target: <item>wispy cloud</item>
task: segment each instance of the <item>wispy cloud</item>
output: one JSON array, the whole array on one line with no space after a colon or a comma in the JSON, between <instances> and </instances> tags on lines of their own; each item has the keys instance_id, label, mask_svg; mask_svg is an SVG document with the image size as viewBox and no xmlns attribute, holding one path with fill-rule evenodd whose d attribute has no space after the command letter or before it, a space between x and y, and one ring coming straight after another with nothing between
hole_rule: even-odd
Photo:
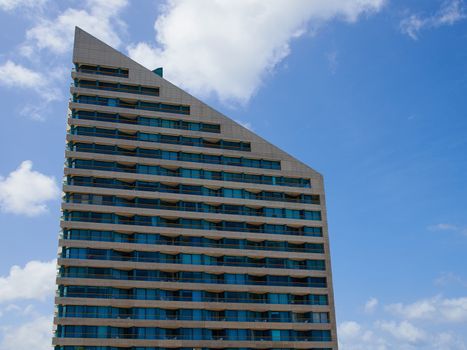
<instances>
[{"instance_id":1,"label":"wispy cloud","mask_svg":"<svg viewBox=\"0 0 467 350\"><path fill-rule=\"evenodd\" d=\"M457 232L462 234L467 235L467 227L461 226L455 224L449 223L440 223L428 226L429 231L446 231Z\"/></svg>"},{"instance_id":2,"label":"wispy cloud","mask_svg":"<svg viewBox=\"0 0 467 350\"><path fill-rule=\"evenodd\" d=\"M431 320L439 322L445 322L460 323L467 322L467 297L455 298L443 298L440 296L420 300L410 304L397 303L387 306L387 310L394 314L406 319Z\"/></svg>"},{"instance_id":3,"label":"wispy cloud","mask_svg":"<svg viewBox=\"0 0 467 350\"><path fill-rule=\"evenodd\" d=\"M16 63L10 60L0 65L0 84L9 88L16 87L24 89L29 89L33 90L40 95L44 103L48 103L59 99L62 95L58 88L54 87L53 75L46 76L42 73L28 68L22 65Z\"/></svg>"},{"instance_id":4,"label":"wispy cloud","mask_svg":"<svg viewBox=\"0 0 467 350\"><path fill-rule=\"evenodd\" d=\"M444 272L446 273L442 273L439 277L435 279L434 283L438 286L446 286L452 284L459 285L465 287L467 287L467 280L456 274L451 272Z\"/></svg>"},{"instance_id":5,"label":"wispy cloud","mask_svg":"<svg viewBox=\"0 0 467 350\"><path fill-rule=\"evenodd\" d=\"M64 62L64 54L69 53L72 47L74 30L75 26L79 26L113 46L118 48L122 43L120 36L126 29L126 24L120 18L121 11L128 5L128 0L87 0L74 7L69 7L57 12L57 3L49 3L50 11L41 10L49 0L0 0L0 10L28 9L20 13L32 23L25 35L25 39L14 52L8 53L8 57L14 57L0 64L0 85L7 87L17 87L35 92L39 98L35 101L29 101L20 109L20 114L35 120L44 120L51 102L62 100L65 80L69 78L69 72L63 69L69 64ZM30 15L30 11L34 11L34 15Z\"/></svg>"},{"instance_id":6,"label":"wispy cloud","mask_svg":"<svg viewBox=\"0 0 467 350\"><path fill-rule=\"evenodd\" d=\"M342 19L349 22L355 22L361 15L379 11L386 0L319 0L315 1L303 0L279 0L267 2L261 0L241 1L221 1L201 0L197 1L179 0L169 0L155 22L156 38L155 43L141 42L129 46L128 50L131 57L150 68L161 66L167 67L167 76L169 80L200 96L216 95L220 100L245 103L255 94L267 75L291 53L290 44L292 40L305 34L309 25L316 25L334 19Z\"/></svg>"},{"instance_id":7,"label":"wispy cloud","mask_svg":"<svg viewBox=\"0 0 467 350\"><path fill-rule=\"evenodd\" d=\"M0 209L5 212L9 213L20 214L28 216L35 216L44 213L48 209L46 203L51 200L57 199L59 195L59 190L54 178L31 169L33 165L31 161L27 160L22 162L18 168L10 173L6 178L0 176Z\"/></svg>"},{"instance_id":8,"label":"wispy cloud","mask_svg":"<svg viewBox=\"0 0 467 350\"><path fill-rule=\"evenodd\" d=\"M433 16L422 16L418 14L412 14L405 18L400 23L400 30L416 41L419 37L419 33L425 29L436 28L447 25L452 25L466 18L465 6L463 0L445 0L439 9Z\"/></svg>"},{"instance_id":9,"label":"wispy cloud","mask_svg":"<svg viewBox=\"0 0 467 350\"><path fill-rule=\"evenodd\" d=\"M27 68L8 60L4 64L0 65L0 83L7 86L11 87L15 86L31 88L36 88L40 89L44 86L46 81L44 76L40 73Z\"/></svg>"},{"instance_id":10,"label":"wispy cloud","mask_svg":"<svg viewBox=\"0 0 467 350\"><path fill-rule=\"evenodd\" d=\"M365 312L370 314L374 312L377 307L379 303L378 299L373 297L366 302L364 306L364 310Z\"/></svg>"},{"instance_id":11,"label":"wispy cloud","mask_svg":"<svg viewBox=\"0 0 467 350\"><path fill-rule=\"evenodd\" d=\"M466 317L467 313L466 304L467 298L446 298L436 297L423 299L410 303L395 303L378 308L377 312L371 314L372 321L358 321L351 320L343 322L338 325L338 337L341 350L361 350L365 349L380 350L414 350L418 349L429 350L466 350L467 346L462 332L458 333L454 330L456 325L462 327L467 321ZM440 326L441 322L447 323L452 330L448 331L443 330ZM376 298L370 298L365 305L374 305Z\"/></svg>"},{"instance_id":12,"label":"wispy cloud","mask_svg":"<svg viewBox=\"0 0 467 350\"><path fill-rule=\"evenodd\" d=\"M53 18L40 17L37 21L38 23L26 32L27 41L23 45L22 51L29 55L33 52L44 49L50 50L53 54L63 54L71 50L73 39L74 27L78 26L91 33L100 39L115 47L121 46L121 40L118 32L125 28L124 24L118 17L122 9L127 6L128 0L87 0L84 4L84 8L68 8Z\"/></svg>"},{"instance_id":13,"label":"wispy cloud","mask_svg":"<svg viewBox=\"0 0 467 350\"><path fill-rule=\"evenodd\" d=\"M435 225L429 226L429 229L435 231L456 231L460 228L457 226L452 224L446 223L440 223Z\"/></svg>"},{"instance_id":14,"label":"wispy cloud","mask_svg":"<svg viewBox=\"0 0 467 350\"><path fill-rule=\"evenodd\" d=\"M390 321L382 321L377 323L378 327L382 330L391 334L394 338L410 343L418 343L423 340L427 339L427 335L425 331L409 322L404 320L400 322Z\"/></svg>"},{"instance_id":15,"label":"wispy cloud","mask_svg":"<svg viewBox=\"0 0 467 350\"><path fill-rule=\"evenodd\" d=\"M6 11L12 11L18 9L33 9L42 8L46 4L48 0L0 0L0 9Z\"/></svg>"},{"instance_id":16,"label":"wispy cloud","mask_svg":"<svg viewBox=\"0 0 467 350\"><path fill-rule=\"evenodd\" d=\"M369 325L364 325L354 321L346 321L338 325L338 329L339 349L344 350L391 350L395 349L402 350L441 350L466 350L466 344L460 335L452 331L434 331L430 332L407 321L398 322L396 321L378 321Z\"/></svg>"},{"instance_id":17,"label":"wispy cloud","mask_svg":"<svg viewBox=\"0 0 467 350\"><path fill-rule=\"evenodd\" d=\"M338 56L338 52L334 50L335 51L328 52L326 55L326 61L327 59L329 69L332 74L335 74L339 65Z\"/></svg>"},{"instance_id":18,"label":"wispy cloud","mask_svg":"<svg viewBox=\"0 0 467 350\"><path fill-rule=\"evenodd\" d=\"M411 322L405 321L384 320L386 321L377 321L368 325L352 321L341 322L338 326L339 349L344 350L391 350L395 349L400 350L465 350L467 346L461 335L453 331L431 331L415 325Z\"/></svg>"},{"instance_id":19,"label":"wispy cloud","mask_svg":"<svg viewBox=\"0 0 467 350\"><path fill-rule=\"evenodd\" d=\"M48 69L48 74L46 75L41 72L28 68L11 60L7 60L6 62L0 65L0 85L10 88L21 89L22 94L26 90L32 90L39 96L38 100L33 102L26 100L20 111L20 114L31 119L41 121L45 120L45 112L51 102L59 100L63 98L63 94L57 84L63 77L60 73L62 72L61 67L55 67Z\"/></svg>"}]
</instances>

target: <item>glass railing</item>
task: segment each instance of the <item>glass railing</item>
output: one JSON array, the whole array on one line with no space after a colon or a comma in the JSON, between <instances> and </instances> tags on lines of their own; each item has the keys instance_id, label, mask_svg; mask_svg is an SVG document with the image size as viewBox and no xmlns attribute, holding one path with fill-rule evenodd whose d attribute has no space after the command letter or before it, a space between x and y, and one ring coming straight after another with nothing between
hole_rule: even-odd
<instances>
[{"instance_id":1,"label":"glass railing","mask_svg":"<svg viewBox=\"0 0 467 350\"><path fill-rule=\"evenodd\" d=\"M76 111L74 110L72 114L72 118L79 119L100 121L104 122L119 123L164 128L185 130L206 132L213 133L220 133L220 124L211 124L199 122L192 122L181 120L173 120L155 117L150 117L136 116L132 118L130 117L122 116L118 114L105 113L94 111L93 112L80 110Z\"/></svg>"},{"instance_id":2,"label":"glass railing","mask_svg":"<svg viewBox=\"0 0 467 350\"><path fill-rule=\"evenodd\" d=\"M86 346L84 347L80 346L76 346L70 345L72 346L55 346L54 350L166 350L169 348L155 347L146 347L142 346L134 347L118 347L118 348L107 346ZM211 350L211 348L203 348L194 346L196 347L182 348L178 347L169 349L173 350L191 350L195 349L200 350ZM229 347L228 350L254 350L257 348L246 348L248 347L239 348ZM270 349L272 348L263 348L263 350L295 350L291 348ZM311 350L334 350L331 348L311 348Z\"/></svg>"},{"instance_id":3,"label":"glass railing","mask_svg":"<svg viewBox=\"0 0 467 350\"><path fill-rule=\"evenodd\" d=\"M182 201L174 202L166 202L156 199L137 198L133 200L129 200L122 197L97 195L91 194L71 194L68 198L64 199L65 203L94 205L112 206L134 208L141 208L155 210L165 210L189 212L232 215L251 216L270 218L276 218L294 220L300 220L321 221L321 211L296 210L292 209L274 208L262 207L264 208L254 208L246 206L234 205L222 205L216 206L203 203Z\"/></svg>"},{"instance_id":4,"label":"glass railing","mask_svg":"<svg viewBox=\"0 0 467 350\"><path fill-rule=\"evenodd\" d=\"M310 180L305 179L280 177L264 175L253 175L242 173L234 173L222 171L211 171L199 169L177 168L165 168L161 166L154 166L142 164L134 165L125 165L115 162L108 162L68 158L69 162L65 166L78 169L83 169L96 170L131 173L150 175L176 177L208 180L236 182L256 184L261 184L275 186L282 186L304 188L311 188Z\"/></svg>"},{"instance_id":5,"label":"glass railing","mask_svg":"<svg viewBox=\"0 0 467 350\"><path fill-rule=\"evenodd\" d=\"M183 310L179 309L175 310L169 310L154 308L122 308L94 306L88 312L87 307L70 305L66 305L65 308L59 306L59 311L54 313L57 317L66 318L92 318L115 319L151 320L174 321L205 321L210 322L214 321L221 322L261 322L284 323L329 323L328 313L306 313L302 314L285 312L277 317L272 316L267 313L258 313L248 317L249 311L245 312L241 311L242 314L247 313L247 315L237 315L237 310L226 310L222 312L213 312L206 310L199 310L193 309Z\"/></svg>"},{"instance_id":6,"label":"glass railing","mask_svg":"<svg viewBox=\"0 0 467 350\"><path fill-rule=\"evenodd\" d=\"M267 261L270 259L255 259L244 257L242 258L225 256L217 257L206 255L179 254L177 255L149 252L145 252L137 251L121 253L114 250L107 250L80 248L62 248L61 258L68 259L98 260L109 261L139 262L148 263L173 264L212 266L245 267L279 269L308 270L325 271L325 260L292 260L275 258L276 262Z\"/></svg>"},{"instance_id":7,"label":"glass railing","mask_svg":"<svg viewBox=\"0 0 467 350\"><path fill-rule=\"evenodd\" d=\"M190 107L182 105L174 105L163 103L157 103L138 101L140 100L132 101L126 101L126 100L92 96L79 96L73 98L73 102L80 103L95 105L99 105L113 107L130 109L143 110L168 113L172 113L190 115Z\"/></svg>"},{"instance_id":8,"label":"glass railing","mask_svg":"<svg viewBox=\"0 0 467 350\"><path fill-rule=\"evenodd\" d=\"M91 153L143 158L168 160L172 161L211 164L218 164L230 166L280 170L280 162L261 159L253 159L241 157L217 156L200 153L195 153L168 151L157 149L148 149L137 147L132 150L117 146L110 146L91 143L70 143L66 149L70 151Z\"/></svg>"},{"instance_id":9,"label":"glass railing","mask_svg":"<svg viewBox=\"0 0 467 350\"><path fill-rule=\"evenodd\" d=\"M81 73L90 74L91 74L120 77L128 78L129 74L129 73L128 69L116 68L109 68L94 66L96 67L90 66L77 66L79 67L72 68L72 71Z\"/></svg>"},{"instance_id":10,"label":"glass railing","mask_svg":"<svg viewBox=\"0 0 467 350\"><path fill-rule=\"evenodd\" d=\"M164 227L171 228L222 231L243 232L290 235L318 237L322 237L322 227L311 227L305 226L299 227L295 227L284 225L276 225L270 224L254 225L243 222L226 222L228 221L213 222L205 220L193 219L176 219L172 220L154 216L144 216L140 215L128 217L110 213L99 213L75 211L65 211L62 218L64 221L81 222L90 222L106 224L131 225L141 226Z\"/></svg>"},{"instance_id":11,"label":"glass railing","mask_svg":"<svg viewBox=\"0 0 467 350\"><path fill-rule=\"evenodd\" d=\"M267 304L282 305L299 305L328 306L328 298L326 294L306 294L302 295L274 293L274 295L267 293L260 294L247 292L211 292L199 290L187 291L139 288L123 289L112 287L76 286L70 285L65 286L61 285L56 293L57 297L76 298L126 299L131 300L196 302L225 303Z\"/></svg>"},{"instance_id":12,"label":"glass railing","mask_svg":"<svg viewBox=\"0 0 467 350\"><path fill-rule=\"evenodd\" d=\"M120 92L134 94L154 96L159 96L159 88L147 87L136 85L132 85L116 83L103 82L95 81L79 81L71 84L72 87L81 88L109 91Z\"/></svg>"},{"instance_id":13,"label":"glass railing","mask_svg":"<svg viewBox=\"0 0 467 350\"><path fill-rule=\"evenodd\" d=\"M293 196L285 194L281 192L274 192L266 193L260 192L256 193L241 189L223 188L214 190L210 188L202 186L184 185L171 186L155 182L138 181L132 182L126 182L113 179L97 178L86 177L84 180L74 178L63 181L63 185L92 187L97 188L108 188L121 189L135 191L143 191L169 193L214 197L231 198L280 202L309 204L320 205L319 195L303 195Z\"/></svg>"},{"instance_id":14,"label":"glass railing","mask_svg":"<svg viewBox=\"0 0 467 350\"><path fill-rule=\"evenodd\" d=\"M119 139L166 144L179 145L204 148L232 150L246 152L251 151L250 143L229 141L224 143L224 140L216 142L211 142L201 138L197 138L182 136L174 136L162 134L149 134L140 132L133 134L123 133L117 130L101 129L91 130L94 128L83 127L77 126L79 127L72 127L69 133L73 135Z\"/></svg>"},{"instance_id":15,"label":"glass railing","mask_svg":"<svg viewBox=\"0 0 467 350\"><path fill-rule=\"evenodd\" d=\"M314 243L292 244L288 242L258 241L241 240L230 238L226 238L219 240L210 239L202 237L192 237L183 235L175 237L164 236L159 234L133 233L126 234L109 231L85 230L73 229L65 230L60 236L61 239L70 240L82 240L123 243L161 245L176 246L203 247L207 248L226 249L258 250L286 252L292 252L324 254L324 243Z\"/></svg>"},{"instance_id":16,"label":"glass railing","mask_svg":"<svg viewBox=\"0 0 467 350\"><path fill-rule=\"evenodd\" d=\"M143 281L150 282L193 283L214 284L225 285L237 285L274 286L290 287L323 288L327 288L326 277L292 277L282 280L275 278L269 278L266 276L242 275L238 274L212 274L197 272L177 272L173 273L150 270L122 270L107 268L89 268L88 272L85 268L68 267L58 273L59 278L107 279L114 280ZM102 269L103 273L92 273L97 269ZM189 276L194 274L202 274L200 278ZM72 271L76 269L81 269L77 271ZM228 275L232 276L231 279Z\"/></svg>"},{"instance_id":17,"label":"glass railing","mask_svg":"<svg viewBox=\"0 0 467 350\"><path fill-rule=\"evenodd\" d=\"M321 342L331 341L331 334L329 330L319 330L299 331L279 330L281 331L269 330L233 329L215 329L201 328L197 329L189 328L166 329L162 328L142 327L133 327L129 328L106 326L88 326L58 325L56 332L56 336L60 338L96 338L119 339L137 339L172 340L189 340L196 341L203 340L207 341L211 340L220 341L274 341L278 342L283 341L298 341ZM279 332L278 336L274 332Z\"/></svg>"}]
</instances>

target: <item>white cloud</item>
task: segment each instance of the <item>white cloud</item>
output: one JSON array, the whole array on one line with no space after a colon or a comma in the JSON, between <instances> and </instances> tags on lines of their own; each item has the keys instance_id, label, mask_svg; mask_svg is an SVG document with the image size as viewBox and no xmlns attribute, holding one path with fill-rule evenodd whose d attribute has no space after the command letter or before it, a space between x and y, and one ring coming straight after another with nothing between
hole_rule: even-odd
<instances>
[{"instance_id":1,"label":"white cloud","mask_svg":"<svg viewBox=\"0 0 467 350\"><path fill-rule=\"evenodd\" d=\"M358 336L359 336L362 327L357 322L351 321L346 321L348 322L344 322L339 325L339 337L348 338L354 338Z\"/></svg>"},{"instance_id":2,"label":"white cloud","mask_svg":"<svg viewBox=\"0 0 467 350\"><path fill-rule=\"evenodd\" d=\"M121 45L121 40L118 34L126 28L124 22L119 19L119 15L122 9L127 6L128 0L88 0L84 2L83 8L67 8L56 16L45 17L43 11L33 17L36 23L26 33L26 40L19 48L19 53L28 59L43 71L47 71L47 76L9 61L4 67L5 75L3 85L18 86L32 89L43 99L34 103L28 103L21 109L20 114L35 120L46 120L45 115L51 101L63 100L63 85L69 76L69 69L60 61L61 57L57 55L69 52L72 47L75 26L79 26L113 46L117 47ZM44 55L40 50L45 50L53 55ZM17 71L22 74L13 74Z\"/></svg>"},{"instance_id":3,"label":"white cloud","mask_svg":"<svg viewBox=\"0 0 467 350\"><path fill-rule=\"evenodd\" d=\"M436 26L447 25L451 25L465 18L465 11L464 4L463 0L452 0L448 1L445 1L437 15L434 18L434 22Z\"/></svg>"},{"instance_id":4,"label":"white cloud","mask_svg":"<svg viewBox=\"0 0 467 350\"><path fill-rule=\"evenodd\" d=\"M377 298L372 297L365 303L364 310L367 313L373 313L378 305L379 303Z\"/></svg>"},{"instance_id":5,"label":"white cloud","mask_svg":"<svg viewBox=\"0 0 467 350\"><path fill-rule=\"evenodd\" d=\"M446 273L442 273L439 277L435 279L434 283L439 286L445 286L451 284L456 284L465 287L467 287L467 280L456 274L451 272L444 272Z\"/></svg>"},{"instance_id":6,"label":"white cloud","mask_svg":"<svg viewBox=\"0 0 467 350\"><path fill-rule=\"evenodd\" d=\"M370 349L375 350L389 350L387 342L384 338L377 335L369 329L354 321L346 321L339 324L338 328L338 332L339 348L342 350L366 350Z\"/></svg>"},{"instance_id":7,"label":"white cloud","mask_svg":"<svg viewBox=\"0 0 467 350\"><path fill-rule=\"evenodd\" d=\"M465 8L463 0L445 0L439 9L433 16L424 17L414 14L412 14L400 22L401 31L411 37L412 39L417 40L419 36L419 32L424 29L437 28L446 25L452 25L461 20L466 18Z\"/></svg>"},{"instance_id":8,"label":"white cloud","mask_svg":"<svg viewBox=\"0 0 467 350\"><path fill-rule=\"evenodd\" d=\"M464 235L467 235L467 227L463 226L461 226L449 223L439 223L439 224L428 226L429 231L448 231L460 233Z\"/></svg>"},{"instance_id":9,"label":"white cloud","mask_svg":"<svg viewBox=\"0 0 467 350\"><path fill-rule=\"evenodd\" d=\"M45 202L56 199L60 193L54 178L33 170L31 161L27 160L22 162L18 168L9 174L6 178L0 177L0 208L2 211L16 214L24 214L28 216L33 216L38 215L47 211L47 207Z\"/></svg>"},{"instance_id":10,"label":"white cloud","mask_svg":"<svg viewBox=\"0 0 467 350\"><path fill-rule=\"evenodd\" d=\"M326 58L328 62L329 69L332 74L335 74L339 65L338 56L338 52L336 51L331 51L326 54Z\"/></svg>"},{"instance_id":11,"label":"white cloud","mask_svg":"<svg viewBox=\"0 0 467 350\"><path fill-rule=\"evenodd\" d=\"M55 289L56 265L56 259L48 262L32 261L29 262L23 267L15 265L11 267L8 276L4 276L0 277L0 303L9 302L16 300L21 300L25 299L34 300L43 300L52 295Z\"/></svg>"},{"instance_id":12,"label":"white cloud","mask_svg":"<svg viewBox=\"0 0 467 350\"><path fill-rule=\"evenodd\" d=\"M467 323L467 297L453 298L444 298L438 297L422 299L410 304L398 303L384 306L372 311L379 311L372 314L371 318L378 316L376 321L369 320L347 321L338 325L339 349L344 350L390 350L394 349L403 350L467 350L466 334L462 331ZM376 298L370 298L366 304L372 308L379 304Z\"/></svg>"},{"instance_id":13,"label":"white cloud","mask_svg":"<svg viewBox=\"0 0 467 350\"><path fill-rule=\"evenodd\" d=\"M3 338L0 344L0 350L28 350L32 349L37 350L51 350L52 348L51 344L53 320L52 317L40 316L32 320L18 326L11 326L3 327Z\"/></svg>"},{"instance_id":14,"label":"white cloud","mask_svg":"<svg viewBox=\"0 0 467 350\"><path fill-rule=\"evenodd\" d=\"M353 23L361 15L381 10L385 0L276 0L272 2L257 0L242 1L214 0L169 0L163 8L155 23L156 37L156 44L141 42L128 47L130 56L151 69L160 66L164 67L168 79L198 95L204 96L215 94L222 100L231 100L243 103L247 102L260 86L265 76L275 68L290 52L290 41L306 33L306 27L311 23L315 25L334 19L341 19Z\"/></svg>"},{"instance_id":15,"label":"white cloud","mask_svg":"<svg viewBox=\"0 0 467 350\"><path fill-rule=\"evenodd\" d=\"M27 8L31 9L36 8L42 8L48 0L0 0L0 9L7 11L11 11L16 9L19 8Z\"/></svg>"},{"instance_id":16,"label":"white cloud","mask_svg":"<svg viewBox=\"0 0 467 350\"><path fill-rule=\"evenodd\" d=\"M467 348L465 343L462 338L455 334L451 332L442 332L438 334L435 334L432 338L431 342L434 349L453 350L466 350Z\"/></svg>"},{"instance_id":17,"label":"white cloud","mask_svg":"<svg viewBox=\"0 0 467 350\"><path fill-rule=\"evenodd\" d=\"M9 87L13 87L17 86L19 87L34 88L40 88L44 86L46 82L45 77L41 73L34 71L8 60L8 61L1 65L0 66L0 83L4 85Z\"/></svg>"},{"instance_id":18,"label":"white cloud","mask_svg":"<svg viewBox=\"0 0 467 350\"><path fill-rule=\"evenodd\" d=\"M389 333L394 337L400 340L409 342L410 343L417 343L422 341L426 339L427 337L426 333L421 329L415 326L411 323L407 321L403 321L399 323L393 321L387 322L384 321L379 323L379 327L383 330Z\"/></svg>"},{"instance_id":19,"label":"white cloud","mask_svg":"<svg viewBox=\"0 0 467 350\"><path fill-rule=\"evenodd\" d=\"M388 306L387 310L406 319L417 320L427 320L439 322L447 322L460 323L467 322L467 297L453 298L443 298L439 296L433 298L420 300L410 304L397 303Z\"/></svg>"},{"instance_id":20,"label":"white cloud","mask_svg":"<svg viewBox=\"0 0 467 350\"><path fill-rule=\"evenodd\" d=\"M364 325L354 321L346 321L338 325L339 350L391 350L395 349L400 350L467 350L466 344L462 338L462 333L458 334L452 331L441 331L435 328L431 332L421 328L407 321L398 322L391 320L380 320L368 325Z\"/></svg>"},{"instance_id":21,"label":"white cloud","mask_svg":"<svg viewBox=\"0 0 467 350\"><path fill-rule=\"evenodd\" d=\"M440 223L435 225L429 226L429 229L435 231L455 231L459 230L459 227L455 225L447 223Z\"/></svg>"},{"instance_id":22,"label":"white cloud","mask_svg":"<svg viewBox=\"0 0 467 350\"><path fill-rule=\"evenodd\" d=\"M83 9L68 8L53 19L45 18L40 18L37 25L27 31L26 35L28 40L21 50L29 55L34 52L33 48L44 49L49 49L52 53L61 54L68 52L72 46L74 30L75 26L79 26L110 45L117 47L122 43L117 32L125 28L124 23L118 19L118 15L128 2L127 0L87 0Z\"/></svg>"},{"instance_id":23,"label":"white cloud","mask_svg":"<svg viewBox=\"0 0 467 350\"><path fill-rule=\"evenodd\" d=\"M43 99L43 103L47 103L59 99L61 96L61 92L56 88L52 86L52 77L54 77L53 72L47 77L43 75L43 74L20 65L8 59L4 64L0 65L0 85L3 85L7 87L15 87L31 89L37 92Z\"/></svg>"},{"instance_id":24,"label":"white cloud","mask_svg":"<svg viewBox=\"0 0 467 350\"><path fill-rule=\"evenodd\" d=\"M400 27L402 32L410 37L415 40L419 39L418 38L418 33L422 28L426 26L425 21L426 20L422 19L417 15L412 14L408 17L403 19L400 23Z\"/></svg>"}]
</instances>

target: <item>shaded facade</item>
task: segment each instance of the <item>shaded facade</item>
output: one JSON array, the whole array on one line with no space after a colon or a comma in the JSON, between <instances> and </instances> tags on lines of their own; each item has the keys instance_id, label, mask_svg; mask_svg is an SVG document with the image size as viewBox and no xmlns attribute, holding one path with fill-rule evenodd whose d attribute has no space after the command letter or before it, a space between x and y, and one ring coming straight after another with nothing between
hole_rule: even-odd
<instances>
[{"instance_id":1,"label":"shaded facade","mask_svg":"<svg viewBox=\"0 0 467 350\"><path fill-rule=\"evenodd\" d=\"M63 209L58 266L54 350L144 350L169 349L337 349L335 318L323 182L320 174L162 78L161 71L152 72L78 28L75 35L70 110L68 120Z\"/></svg>"}]
</instances>

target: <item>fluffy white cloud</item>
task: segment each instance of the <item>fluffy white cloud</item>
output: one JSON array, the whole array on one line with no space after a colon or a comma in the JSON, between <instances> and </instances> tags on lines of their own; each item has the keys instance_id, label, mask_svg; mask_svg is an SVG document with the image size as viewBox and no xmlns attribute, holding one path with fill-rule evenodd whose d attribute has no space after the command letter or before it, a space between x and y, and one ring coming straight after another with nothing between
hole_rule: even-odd
<instances>
[{"instance_id":1,"label":"fluffy white cloud","mask_svg":"<svg viewBox=\"0 0 467 350\"><path fill-rule=\"evenodd\" d=\"M0 0L0 9L7 11L16 10L14 9L21 8L30 8L28 9L37 8L42 8L47 1L48 0Z\"/></svg>"},{"instance_id":2,"label":"fluffy white cloud","mask_svg":"<svg viewBox=\"0 0 467 350\"><path fill-rule=\"evenodd\" d=\"M457 22L466 18L466 15L463 0L447 0L442 3L441 7L433 16L423 17L419 15L413 14L402 20L400 24L401 31L411 37L412 39L417 40L419 35L419 32L424 29L440 27L446 25L452 25Z\"/></svg>"},{"instance_id":3,"label":"fluffy white cloud","mask_svg":"<svg viewBox=\"0 0 467 350\"><path fill-rule=\"evenodd\" d=\"M354 321L349 321L341 323L338 327L339 350L392 350L394 349L401 350L467 350L466 343L462 338L462 334L456 334L451 331L439 331L435 329L431 332L416 326L407 321L398 322L390 320L391 321L378 321L365 326Z\"/></svg>"},{"instance_id":4,"label":"fluffy white cloud","mask_svg":"<svg viewBox=\"0 0 467 350\"><path fill-rule=\"evenodd\" d=\"M19 326L11 326L3 327L3 338L0 344L0 350L28 350L32 349L37 350L51 350L52 348L51 344L53 320L52 321L52 316L40 316Z\"/></svg>"},{"instance_id":5,"label":"fluffy white cloud","mask_svg":"<svg viewBox=\"0 0 467 350\"><path fill-rule=\"evenodd\" d=\"M442 332L438 334L435 334L431 339L431 343L434 349L453 350L466 350L467 346L460 336L457 335L452 332Z\"/></svg>"},{"instance_id":6,"label":"fluffy white cloud","mask_svg":"<svg viewBox=\"0 0 467 350\"><path fill-rule=\"evenodd\" d=\"M400 340L409 342L410 343L417 343L426 340L427 336L425 332L421 329L415 326L411 323L407 321L397 322L392 321L388 322L383 321L379 323L379 327L383 330L390 333L394 337Z\"/></svg>"},{"instance_id":7,"label":"fluffy white cloud","mask_svg":"<svg viewBox=\"0 0 467 350\"><path fill-rule=\"evenodd\" d=\"M23 51L29 54L33 52L33 48L44 49L48 49L55 53L62 54L68 52L72 46L74 30L75 26L78 26L94 35L112 46L117 47L122 43L117 32L125 28L124 23L118 19L118 15L128 2L127 0L87 0L83 9L68 8L53 19L45 18L40 18L37 25L27 31L27 37L28 41L23 47Z\"/></svg>"},{"instance_id":8,"label":"fluffy white cloud","mask_svg":"<svg viewBox=\"0 0 467 350\"><path fill-rule=\"evenodd\" d=\"M420 300L410 304L397 303L388 306L387 310L397 315L407 319L427 320L441 322L452 322L456 323L467 322L467 297L453 298L443 298L438 296L433 298Z\"/></svg>"},{"instance_id":9,"label":"fluffy white cloud","mask_svg":"<svg viewBox=\"0 0 467 350\"><path fill-rule=\"evenodd\" d=\"M0 65L0 83L6 86L12 87L16 86L30 88L41 88L46 84L46 80L44 76L40 73L32 70L8 60L4 64Z\"/></svg>"},{"instance_id":10,"label":"fluffy white cloud","mask_svg":"<svg viewBox=\"0 0 467 350\"><path fill-rule=\"evenodd\" d=\"M27 350L31 349L46 350L51 350L52 325L53 327L52 315L45 316L38 313L35 306L40 302L47 301L47 303L51 303L55 288L56 266L56 259L48 262L35 261L31 261L22 267L16 265L11 267L8 276L0 276L0 304L4 305L3 309L4 313L1 327L0 328L0 350ZM26 300L29 302L25 305L22 302Z\"/></svg>"},{"instance_id":11,"label":"fluffy white cloud","mask_svg":"<svg viewBox=\"0 0 467 350\"><path fill-rule=\"evenodd\" d=\"M354 321L346 321L339 324L338 328L338 332L339 348L342 350L365 350L369 349L376 350L388 350L387 342L384 338L377 335L372 331L364 327L360 324Z\"/></svg>"},{"instance_id":12,"label":"fluffy white cloud","mask_svg":"<svg viewBox=\"0 0 467 350\"><path fill-rule=\"evenodd\" d=\"M0 209L5 212L20 214L24 214L28 216L33 216L38 215L47 211L47 207L45 202L56 199L59 194L59 190L54 178L33 170L31 161L27 160L22 162L18 168L10 173L6 178L0 177Z\"/></svg>"},{"instance_id":13,"label":"fluffy white cloud","mask_svg":"<svg viewBox=\"0 0 467 350\"><path fill-rule=\"evenodd\" d=\"M56 265L56 259L48 262L32 261L29 262L23 267L15 265L11 267L8 275L0 277L0 303L9 302L16 300L30 299L35 300L43 300L52 295L55 289Z\"/></svg>"},{"instance_id":14,"label":"fluffy white cloud","mask_svg":"<svg viewBox=\"0 0 467 350\"><path fill-rule=\"evenodd\" d=\"M53 74L47 77L43 74L18 64L8 59L4 64L0 65L0 85L3 85L7 87L15 87L31 89L37 92L43 99L42 103L47 103L58 99L61 97L61 93L57 88L52 85Z\"/></svg>"},{"instance_id":15,"label":"fluffy white cloud","mask_svg":"<svg viewBox=\"0 0 467 350\"><path fill-rule=\"evenodd\" d=\"M365 350L369 349L386 350L396 349L401 350L467 350L465 334L461 331L467 323L467 297L455 298L444 298L438 297L422 299L410 304L398 303L388 305L375 309L379 302L376 298L370 298L365 305L367 310L369 309L373 312L366 312L367 316L371 314L372 320L348 321L338 324L338 339L341 350Z\"/></svg>"},{"instance_id":16,"label":"fluffy white cloud","mask_svg":"<svg viewBox=\"0 0 467 350\"><path fill-rule=\"evenodd\" d=\"M221 100L245 102L255 93L265 76L269 72L290 53L290 41L306 33L306 27L311 23L315 25L336 18L351 22L356 21L360 15L380 10L386 0L278 0L267 2L259 0L235 1L223 0L171 0L162 8L162 12L155 22L156 44L141 42L127 47L131 57L151 69L160 66L164 67L168 79L198 95L205 96L216 93Z\"/></svg>"},{"instance_id":17,"label":"fluffy white cloud","mask_svg":"<svg viewBox=\"0 0 467 350\"><path fill-rule=\"evenodd\" d=\"M69 79L69 62L63 62L63 57L58 54L68 53L72 47L75 26L79 26L101 39L116 47L121 45L119 34L125 31L127 25L118 17L122 10L128 5L128 0L85 0L73 7L69 7L57 13L58 4L51 4L45 11L48 0L0 0L0 9L9 10L17 9L22 11L33 23L26 33L26 38L18 48L18 52L22 57L29 59L31 67L37 67L37 70L28 68L14 62L8 61L0 66L0 84L6 86L28 88L36 92L40 100L32 101L28 98L20 111L20 114L34 120L45 120L51 101L63 100L65 79Z\"/></svg>"},{"instance_id":18,"label":"fluffy white cloud","mask_svg":"<svg viewBox=\"0 0 467 350\"><path fill-rule=\"evenodd\" d=\"M371 298L365 303L364 310L367 313L373 313L378 305L379 304L378 299L373 297L374 298Z\"/></svg>"},{"instance_id":19,"label":"fluffy white cloud","mask_svg":"<svg viewBox=\"0 0 467 350\"><path fill-rule=\"evenodd\" d=\"M351 321L346 321L348 322L344 322L339 325L339 336L345 338L355 338L355 337L359 336L362 327L357 322Z\"/></svg>"}]
</instances>

